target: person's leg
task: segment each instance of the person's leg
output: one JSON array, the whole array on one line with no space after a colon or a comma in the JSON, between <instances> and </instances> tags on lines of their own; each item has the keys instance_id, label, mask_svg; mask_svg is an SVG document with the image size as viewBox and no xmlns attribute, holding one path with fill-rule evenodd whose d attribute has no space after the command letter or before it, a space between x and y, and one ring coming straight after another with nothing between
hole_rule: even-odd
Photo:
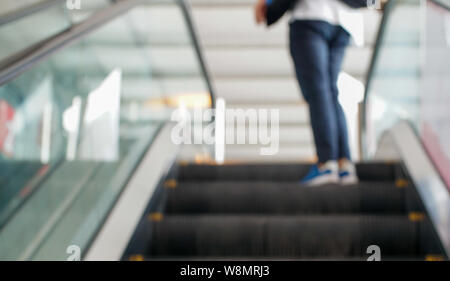
<instances>
[{"instance_id":1,"label":"person's leg","mask_svg":"<svg viewBox=\"0 0 450 281\"><path fill-rule=\"evenodd\" d=\"M338 79L346 49L350 40L350 35L341 27L335 27L333 39L330 44L329 64L330 86L331 92L333 96L333 101L336 115L335 118L337 122L338 130L338 140L339 146L338 157L340 160L344 159L351 160L351 156L349 144L347 124L345 114L338 100L339 93L338 86Z\"/></svg>"},{"instance_id":2,"label":"person's leg","mask_svg":"<svg viewBox=\"0 0 450 281\"><path fill-rule=\"evenodd\" d=\"M339 160L340 180L342 184L357 184L358 179L355 167L351 161L351 156L349 144L347 124L345 114L338 100L339 92L337 84L338 82L338 77L341 70L343 58L351 36L341 27L335 27L334 35L330 45L330 63L329 67L330 77L330 88L333 95L333 99L336 110L336 119L338 126L338 132L339 150L338 154Z\"/></svg>"},{"instance_id":3,"label":"person's leg","mask_svg":"<svg viewBox=\"0 0 450 281\"><path fill-rule=\"evenodd\" d=\"M290 35L290 45L291 53L294 63L299 84L306 101L309 105L311 127L312 127L319 164L312 166L308 174L302 179L301 183L308 186L312 186L324 184L335 183L339 181L338 165L336 160L338 159L338 129L335 116L336 116L335 108L333 98L330 87L329 66L329 40L332 30L332 26L326 22L318 21L297 21L291 24Z\"/></svg>"},{"instance_id":4,"label":"person's leg","mask_svg":"<svg viewBox=\"0 0 450 281\"><path fill-rule=\"evenodd\" d=\"M330 33L328 28L332 27L327 23L318 21L296 21L291 24L290 29L290 51L294 62L297 78L301 89L305 99L309 105L310 115L310 120L313 132L319 163L324 163L330 160L337 160L339 156L338 137L338 128L336 120L336 109L334 97L329 86L330 84L329 62L330 58L328 37Z\"/></svg>"}]
</instances>

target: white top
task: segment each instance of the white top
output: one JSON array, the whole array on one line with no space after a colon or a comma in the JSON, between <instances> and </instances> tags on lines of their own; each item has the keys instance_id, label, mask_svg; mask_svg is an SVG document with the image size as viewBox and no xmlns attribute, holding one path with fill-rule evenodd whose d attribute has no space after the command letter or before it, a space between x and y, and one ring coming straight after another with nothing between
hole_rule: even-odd
<instances>
[{"instance_id":1,"label":"white top","mask_svg":"<svg viewBox=\"0 0 450 281\"><path fill-rule=\"evenodd\" d=\"M322 20L334 25L340 25L352 35L357 44L362 43L363 29L363 19L362 14L355 9L351 8L344 3L338 0L299 0L292 12L292 16L291 21L298 20Z\"/></svg>"}]
</instances>

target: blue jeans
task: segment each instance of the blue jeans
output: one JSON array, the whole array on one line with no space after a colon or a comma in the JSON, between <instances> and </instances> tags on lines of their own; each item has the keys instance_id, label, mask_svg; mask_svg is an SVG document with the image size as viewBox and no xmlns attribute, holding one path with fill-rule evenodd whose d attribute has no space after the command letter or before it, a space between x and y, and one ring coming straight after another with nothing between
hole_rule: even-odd
<instances>
[{"instance_id":1,"label":"blue jeans","mask_svg":"<svg viewBox=\"0 0 450 281\"><path fill-rule=\"evenodd\" d=\"M350 40L350 34L340 26L335 26L323 21L315 20L299 20L290 23L290 51L294 62L297 78L306 101L309 105L310 111L310 119L319 162L324 163L330 160L337 160L342 158L351 159L348 138L348 132L344 112L338 100L338 92L337 82L346 48Z\"/></svg>"}]
</instances>

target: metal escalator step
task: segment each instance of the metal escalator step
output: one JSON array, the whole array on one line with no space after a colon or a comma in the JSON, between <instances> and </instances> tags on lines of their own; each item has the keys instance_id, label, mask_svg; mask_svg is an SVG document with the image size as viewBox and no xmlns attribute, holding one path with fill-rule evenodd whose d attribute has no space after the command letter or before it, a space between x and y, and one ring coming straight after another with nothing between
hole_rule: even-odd
<instances>
[{"instance_id":1,"label":"metal escalator step","mask_svg":"<svg viewBox=\"0 0 450 281\"><path fill-rule=\"evenodd\" d=\"M190 181L237 180L250 180L263 181L267 180L274 181L299 181L308 171L311 165L307 164L284 164L264 165L260 164L248 165L200 165L190 164L179 166L179 181ZM382 163L365 163L357 165L358 174L361 180L366 181L395 181L399 170L399 165Z\"/></svg>"},{"instance_id":2,"label":"metal escalator step","mask_svg":"<svg viewBox=\"0 0 450 281\"><path fill-rule=\"evenodd\" d=\"M317 257L356 257L365 255L367 248L371 245L376 245L380 247L382 255L391 256L417 256L421 254L419 239L421 221L412 221L403 216L259 216L168 216L157 222L147 222L152 234L151 244L146 255L157 257L186 256L190 257L197 256L208 257L212 256L229 257L235 256L266 257L312 258Z\"/></svg>"},{"instance_id":3,"label":"metal escalator step","mask_svg":"<svg viewBox=\"0 0 450 281\"><path fill-rule=\"evenodd\" d=\"M173 214L298 214L354 214L358 213L365 214L402 214L419 209L419 204L406 204L414 199L406 200L408 188L397 188L393 183L373 182L362 183L358 186L324 186L309 188L296 183L275 182L185 182L180 184L174 189L169 189L166 204L166 213Z\"/></svg>"}]
</instances>

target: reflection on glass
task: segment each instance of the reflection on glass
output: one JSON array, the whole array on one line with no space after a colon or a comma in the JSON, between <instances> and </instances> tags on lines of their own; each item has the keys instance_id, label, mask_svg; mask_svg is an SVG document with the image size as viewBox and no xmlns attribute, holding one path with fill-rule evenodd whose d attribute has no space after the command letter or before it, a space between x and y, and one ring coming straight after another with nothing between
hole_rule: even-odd
<instances>
[{"instance_id":1,"label":"reflection on glass","mask_svg":"<svg viewBox=\"0 0 450 281\"><path fill-rule=\"evenodd\" d=\"M25 49L41 41L57 34L66 29L70 26L70 22L65 12L65 6L62 2L36 13L6 24L0 26L0 36L1 40L0 49L0 61Z\"/></svg>"},{"instance_id":2,"label":"reflection on glass","mask_svg":"<svg viewBox=\"0 0 450 281\"><path fill-rule=\"evenodd\" d=\"M448 110L450 102L450 4L447 0L431 1L405 0L395 2L388 11L389 15L380 47L368 93L367 137L369 153L373 154L381 134L400 120L408 120L413 126L421 137L424 144L444 180L450 188L450 150L448 144L450 140L450 115Z\"/></svg>"},{"instance_id":3,"label":"reflection on glass","mask_svg":"<svg viewBox=\"0 0 450 281\"><path fill-rule=\"evenodd\" d=\"M426 35L424 45L424 60L421 84L421 134L424 144L447 185L450 189L450 145L450 116L449 112L450 104L450 4L447 0L447 8L437 5L429 0L426 7Z\"/></svg>"},{"instance_id":4,"label":"reflection on glass","mask_svg":"<svg viewBox=\"0 0 450 281\"><path fill-rule=\"evenodd\" d=\"M86 19L94 13L112 4L117 1L105 0L92 0L84 1L82 0L74 4L80 5L78 6L74 5L74 7L68 10L68 12L72 22L77 23L81 22Z\"/></svg>"},{"instance_id":5,"label":"reflection on glass","mask_svg":"<svg viewBox=\"0 0 450 281\"><path fill-rule=\"evenodd\" d=\"M1 1L0 2L0 16L4 16L3 15L12 13L29 6L44 2L49 0L3 0Z\"/></svg>"},{"instance_id":6,"label":"reflection on glass","mask_svg":"<svg viewBox=\"0 0 450 281\"><path fill-rule=\"evenodd\" d=\"M162 123L168 120L174 106L191 103L209 107L211 100L190 37L177 1L166 1L155 6L149 1L134 8L42 62L12 81L0 87L0 238L0 260L30 259L41 260L65 260L67 256L65 251L69 245L78 245L84 255L89 244ZM158 25L149 24L155 11L167 13L158 17Z\"/></svg>"},{"instance_id":7,"label":"reflection on glass","mask_svg":"<svg viewBox=\"0 0 450 281\"><path fill-rule=\"evenodd\" d=\"M378 56L374 66L373 72L367 94L367 118L366 129L367 151L369 156L375 153L378 140L382 133L400 120L408 120L418 125L419 111L419 94L420 62L420 44L421 16L419 0L404 0L391 3L385 27L384 35L381 39Z\"/></svg>"},{"instance_id":8,"label":"reflection on glass","mask_svg":"<svg viewBox=\"0 0 450 281\"><path fill-rule=\"evenodd\" d=\"M79 150L79 158L85 160L111 162L119 160L119 145L120 133L119 135L120 117L121 83L122 75L121 70L115 69L107 77L100 85L100 86L89 94L87 100L86 112L84 116L82 132L80 133L82 137L80 141Z\"/></svg>"}]
</instances>

